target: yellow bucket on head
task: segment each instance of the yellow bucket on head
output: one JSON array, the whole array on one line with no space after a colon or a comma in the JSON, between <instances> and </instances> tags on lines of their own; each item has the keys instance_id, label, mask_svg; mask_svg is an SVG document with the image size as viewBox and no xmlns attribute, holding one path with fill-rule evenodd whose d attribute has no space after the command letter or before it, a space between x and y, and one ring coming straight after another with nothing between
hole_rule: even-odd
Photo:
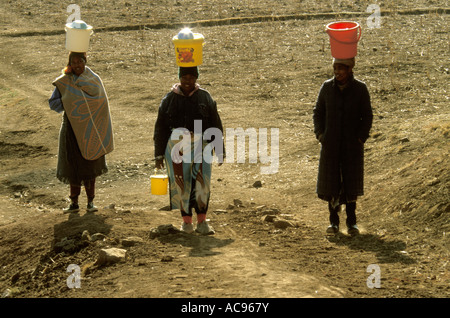
<instances>
[{"instance_id":1,"label":"yellow bucket on head","mask_svg":"<svg viewBox=\"0 0 450 318\"><path fill-rule=\"evenodd\" d=\"M201 65L203 63L202 56L202 51L204 43L204 38L202 34L197 33L193 33L193 39L179 39L178 35L174 36L172 40L175 46L176 63L180 67L192 67Z\"/></svg>"},{"instance_id":2,"label":"yellow bucket on head","mask_svg":"<svg viewBox=\"0 0 450 318\"><path fill-rule=\"evenodd\" d=\"M152 175L151 178L151 193L155 195L163 195L167 194L168 180L168 176L163 174L160 174L156 175Z\"/></svg>"}]
</instances>

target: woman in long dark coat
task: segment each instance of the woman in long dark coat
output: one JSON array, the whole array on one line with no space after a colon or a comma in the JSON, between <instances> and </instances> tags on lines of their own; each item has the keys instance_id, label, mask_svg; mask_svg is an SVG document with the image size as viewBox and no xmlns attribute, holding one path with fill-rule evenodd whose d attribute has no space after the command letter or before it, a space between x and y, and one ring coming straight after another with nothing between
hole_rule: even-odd
<instances>
[{"instance_id":1,"label":"woman in long dark coat","mask_svg":"<svg viewBox=\"0 0 450 318\"><path fill-rule=\"evenodd\" d=\"M356 224L356 198L364 194L363 184L364 170L364 143L368 139L373 117L369 93L366 84L354 78L353 71L355 60L353 58L344 60L333 59L334 77L324 82L320 90L316 105L313 111L314 132L321 145L317 185L317 191L318 197L328 202L330 224L326 233L337 233L339 229L339 213L341 205L345 204L347 217L346 222L349 235L360 233Z\"/></svg>"}]
</instances>

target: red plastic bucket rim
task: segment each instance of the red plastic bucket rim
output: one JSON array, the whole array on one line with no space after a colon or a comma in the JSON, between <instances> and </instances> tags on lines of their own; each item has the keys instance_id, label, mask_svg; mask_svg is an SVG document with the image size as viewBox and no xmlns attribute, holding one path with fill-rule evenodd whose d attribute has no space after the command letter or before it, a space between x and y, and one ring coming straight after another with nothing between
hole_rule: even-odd
<instances>
[{"instance_id":1,"label":"red plastic bucket rim","mask_svg":"<svg viewBox=\"0 0 450 318\"><path fill-rule=\"evenodd\" d=\"M360 26L359 23L354 21L335 21L337 22L332 22L326 25L326 29L328 30L337 31L348 31L356 29L361 27ZM338 24L344 24L346 23L351 24L355 26L348 28L338 28L340 29L331 28L330 26Z\"/></svg>"},{"instance_id":2,"label":"red plastic bucket rim","mask_svg":"<svg viewBox=\"0 0 450 318\"><path fill-rule=\"evenodd\" d=\"M339 21L337 22L332 22L328 24L327 23L326 30L325 30L332 39L337 42L344 44L351 44L359 42L360 39L362 34L362 30L360 25L358 22L350 21ZM333 37L332 33L335 32L348 31L357 30L355 29L359 29L359 33L357 38L356 41L353 41L349 42L340 40ZM336 24L341 24L343 23L350 23L355 25L354 27L342 29L336 29L330 28L331 25Z\"/></svg>"}]
</instances>

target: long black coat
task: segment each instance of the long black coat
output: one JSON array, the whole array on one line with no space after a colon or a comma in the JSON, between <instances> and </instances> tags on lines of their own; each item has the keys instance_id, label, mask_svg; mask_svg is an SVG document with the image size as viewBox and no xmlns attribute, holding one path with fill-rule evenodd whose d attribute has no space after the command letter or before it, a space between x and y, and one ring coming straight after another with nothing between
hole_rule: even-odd
<instances>
[{"instance_id":1,"label":"long black coat","mask_svg":"<svg viewBox=\"0 0 450 318\"><path fill-rule=\"evenodd\" d=\"M355 198L364 194L363 182L364 178L364 142L368 139L373 117L369 93L366 84L352 77L347 87L341 91L334 79L326 80L321 87L317 101L313 111L314 131L317 139L321 136L320 140L321 144L317 185L317 193L320 198L328 201L341 195L341 186L346 196Z\"/></svg>"}]
</instances>

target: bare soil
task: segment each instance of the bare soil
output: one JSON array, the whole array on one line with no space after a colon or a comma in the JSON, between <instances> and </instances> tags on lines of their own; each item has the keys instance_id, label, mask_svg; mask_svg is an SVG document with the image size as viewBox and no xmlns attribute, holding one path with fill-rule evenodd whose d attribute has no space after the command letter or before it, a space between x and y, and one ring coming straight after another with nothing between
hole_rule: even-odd
<instances>
[{"instance_id":1,"label":"bare soil","mask_svg":"<svg viewBox=\"0 0 450 318\"><path fill-rule=\"evenodd\" d=\"M42 1L3 1L0 7L0 160L0 295L13 298L409 298L449 298L450 169L449 156L450 109L449 104L449 7L447 1L387 1L381 7L381 28L369 29L366 25L368 1L280 1L277 8L268 1L153 1L81 1L81 18L99 30L92 36L88 65L101 76L109 95L117 149L107 157L109 172L97 180L96 213L62 214L68 203L68 187L55 178L60 115L50 110L47 101L53 89L51 83L66 63L64 26L68 1ZM150 179L153 169L153 128L161 98L178 79L171 39L183 21L206 38L199 82L216 99L225 128L279 128L279 171L274 174L260 174L266 163L232 162L213 166L212 191L208 220L217 232L213 236L188 235L177 232L151 237L152 229L168 224L178 228L182 221L178 211L168 211L168 196L151 195ZM319 145L313 133L312 111L321 83L332 76L330 49L324 24L343 18L360 22L364 31L359 45L355 76L368 84L375 118L365 154L365 195L358 200L357 213L361 234L351 238L343 227L337 236L325 236L328 219L327 205L315 195ZM100 248L115 247L127 249L127 261L107 266L95 266ZM69 264L81 267L81 288L68 288ZM380 266L380 288L370 288L371 264ZM104 240L83 242L80 237L85 230L106 235ZM293 225L283 229L265 219L270 214ZM56 244L64 239L74 239L74 248L63 250ZM124 239L132 236L142 238L142 242L124 247Z\"/></svg>"}]
</instances>

